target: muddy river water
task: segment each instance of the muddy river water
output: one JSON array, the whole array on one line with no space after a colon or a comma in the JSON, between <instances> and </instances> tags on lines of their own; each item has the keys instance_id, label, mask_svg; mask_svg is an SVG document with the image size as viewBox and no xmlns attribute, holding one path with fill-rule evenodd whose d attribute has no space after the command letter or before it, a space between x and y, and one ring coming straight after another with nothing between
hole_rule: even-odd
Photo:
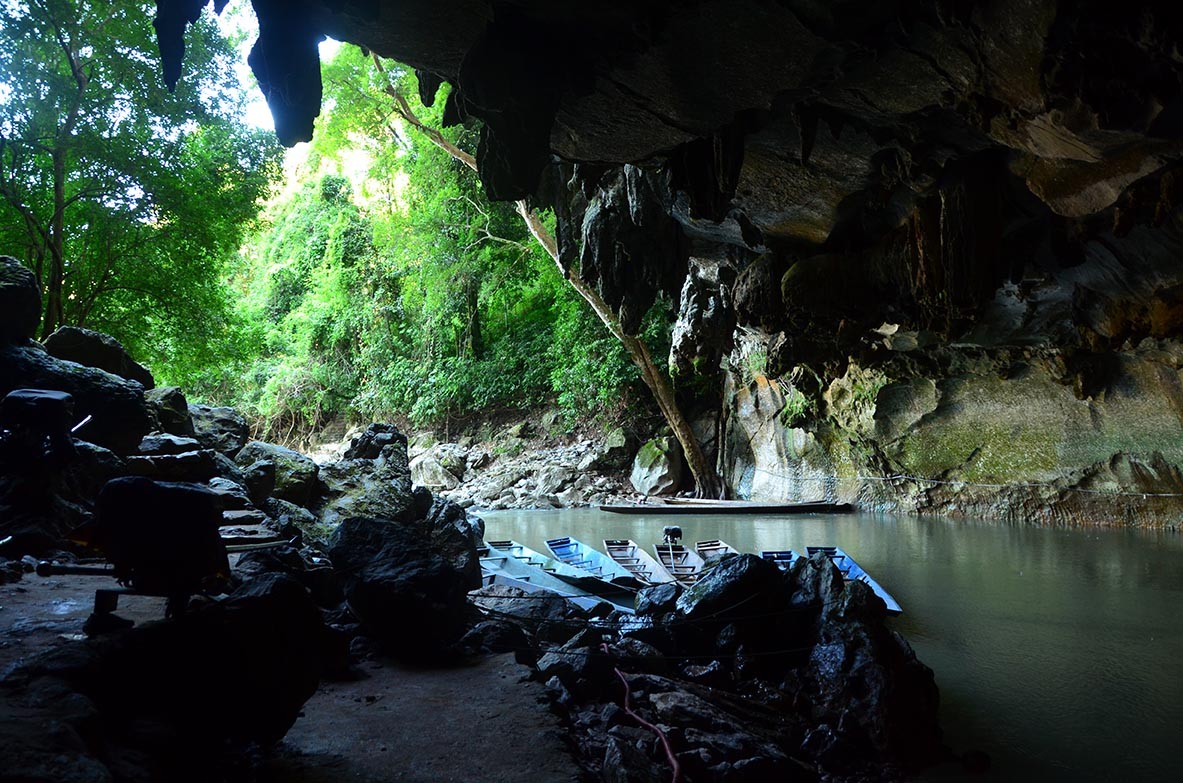
<instances>
[{"instance_id":1,"label":"muddy river water","mask_svg":"<svg viewBox=\"0 0 1183 783\"><path fill-rule=\"evenodd\" d=\"M586 510L483 512L489 539L512 538L545 552L545 538L569 534L601 549L604 538L631 538L649 547L668 523L682 526L685 543L719 537L743 552L833 544L845 549L902 604L905 614L889 622L912 642L920 659L934 669L942 700L941 717L948 742L955 750L978 749L991 755L992 771L973 780L1034 781L1183 780L1183 535L1172 532L1097 529L1066 530L964 520L855 514L824 516L627 516ZM960 769L937 769L924 777L930 780L962 779Z\"/></svg>"}]
</instances>

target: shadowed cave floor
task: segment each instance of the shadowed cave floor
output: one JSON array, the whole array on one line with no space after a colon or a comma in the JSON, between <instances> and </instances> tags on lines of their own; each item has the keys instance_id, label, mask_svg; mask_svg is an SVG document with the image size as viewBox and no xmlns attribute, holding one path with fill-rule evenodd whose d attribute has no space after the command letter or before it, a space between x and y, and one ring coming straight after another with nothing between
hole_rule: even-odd
<instances>
[{"instance_id":1,"label":"shadowed cave floor","mask_svg":"<svg viewBox=\"0 0 1183 783\"><path fill-rule=\"evenodd\" d=\"M369 677L349 682L323 682L305 706L301 716L259 770L259 783L329 783L338 781L420 783L454 781L469 783L504 783L535 780L562 783L579 781L579 771L566 748L559 720L546 707L543 686L523 679L529 670L515 663L511 654L477 660L472 665L438 669L410 668L386 659L366 661L360 667ZM78 576L43 578L30 574L16 584L0 585L0 675L49 646L81 639L82 625L92 609L94 589L114 586L110 578ZM141 623L162 618L164 598L121 597L118 614ZM267 666L267 661L242 661L243 666Z\"/></svg>"}]
</instances>

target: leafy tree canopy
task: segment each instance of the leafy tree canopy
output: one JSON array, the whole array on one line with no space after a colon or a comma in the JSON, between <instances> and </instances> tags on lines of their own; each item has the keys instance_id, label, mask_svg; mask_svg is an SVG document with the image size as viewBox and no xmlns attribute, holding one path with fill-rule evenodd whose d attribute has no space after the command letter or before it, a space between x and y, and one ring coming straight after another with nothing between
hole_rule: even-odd
<instances>
[{"instance_id":1,"label":"leafy tree canopy","mask_svg":"<svg viewBox=\"0 0 1183 783\"><path fill-rule=\"evenodd\" d=\"M168 380L183 382L234 350L233 303L223 282L226 261L239 247L278 171L279 149L271 133L243 125L244 94L233 75L237 55L207 13L188 33L186 73L174 96L163 87L152 26L153 3L86 0L0 0L0 251L22 257L39 277L45 296L44 333L64 323L86 326L112 333Z\"/></svg>"}]
</instances>

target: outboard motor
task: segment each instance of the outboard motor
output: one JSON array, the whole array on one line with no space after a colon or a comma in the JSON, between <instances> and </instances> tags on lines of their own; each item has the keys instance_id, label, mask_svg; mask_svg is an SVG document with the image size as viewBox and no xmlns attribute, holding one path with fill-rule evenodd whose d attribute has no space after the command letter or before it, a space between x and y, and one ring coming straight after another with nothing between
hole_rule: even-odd
<instances>
[{"instance_id":1,"label":"outboard motor","mask_svg":"<svg viewBox=\"0 0 1183 783\"><path fill-rule=\"evenodd\" d=\"M679 544L683 536L683 532L680 526L665 526L662 531L663 537L663 543L669 545L675 545Z\"/></svg>"}]
</instances>

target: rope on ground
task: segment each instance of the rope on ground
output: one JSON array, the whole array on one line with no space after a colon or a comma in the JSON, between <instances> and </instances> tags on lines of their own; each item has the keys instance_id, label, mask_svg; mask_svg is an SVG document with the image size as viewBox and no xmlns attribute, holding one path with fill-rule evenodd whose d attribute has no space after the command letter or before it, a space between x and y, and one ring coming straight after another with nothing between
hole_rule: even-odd
<instances>
[{"instance_id":1,"label":"rope on ground","mask_svg":"<svg viewBox=\"0 0 1183 783\"><path fill-rule=\"evenodd\" d=\"M672 770L671 783L681 783L682 777L680 764L664 731L654 724L646 720L633 710L631 706L631 688L623 672L617 667L613 667L615 673L622 683L624 690L624 694L622 706L625 712L639 724L653 732L659 738ZM603 651L607 654L608 650L607 643L601 645Z\"/></svg>"}]
</instances>

